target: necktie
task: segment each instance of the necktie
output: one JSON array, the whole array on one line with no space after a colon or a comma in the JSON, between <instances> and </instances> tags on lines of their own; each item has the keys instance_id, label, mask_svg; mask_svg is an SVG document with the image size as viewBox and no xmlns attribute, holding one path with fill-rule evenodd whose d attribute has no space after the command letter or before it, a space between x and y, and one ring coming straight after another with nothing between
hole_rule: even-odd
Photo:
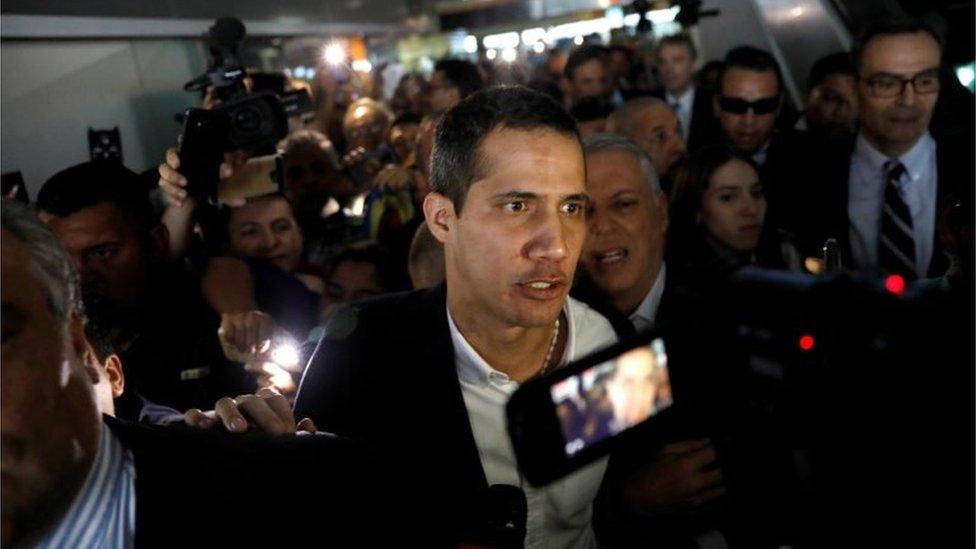
<instances>
[{"instance_id":1,"label":"necktie","mask_svg":"<svg viewBox=\"0 0 976 549\"><path fill-rule=\"evenodd\" d=\"M913 227L910 211L899 192L898 182L906 171L903 165L896 161L889 161L885 166L886 180L884 200L878 246L878 263L883 272L902 275L907 280L914 280L916 276L916 260Z\"/></svg>"}]
</instances>

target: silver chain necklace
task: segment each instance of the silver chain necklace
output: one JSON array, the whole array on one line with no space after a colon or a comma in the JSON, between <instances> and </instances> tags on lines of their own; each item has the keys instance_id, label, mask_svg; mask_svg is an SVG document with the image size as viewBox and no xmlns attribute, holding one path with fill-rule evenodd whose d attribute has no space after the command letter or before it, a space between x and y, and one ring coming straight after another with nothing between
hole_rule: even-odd
<instances>
[{"instance_id":1,"label":"silver chain necklace","mask_svg":"<svg viewBox=\"0 0 976 549\"><path fill-rule=\"evenodd\" d=\"M542 377L548 371L551 359L555 349L558 340L560 324L560 320L557 316L553 332L553 336L541 368L536 376Z\"/></svg>"}]
</instances>

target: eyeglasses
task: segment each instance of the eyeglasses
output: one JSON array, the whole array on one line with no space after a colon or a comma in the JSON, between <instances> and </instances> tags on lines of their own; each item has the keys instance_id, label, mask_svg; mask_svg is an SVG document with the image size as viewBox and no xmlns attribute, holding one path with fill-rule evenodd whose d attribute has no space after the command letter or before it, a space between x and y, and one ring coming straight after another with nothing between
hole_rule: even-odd
<instances>
[{"instance_id":1,"label":"eyeglasses","mask_svg":"<svg viewBox=\"0 0 976 549\"><path fill-rule=\"evenodd\" d=\"M751 102L740 98L722 97L718 97L719 105L722 110L728 113L735 114L744 114L751 108L755 115L764 115L774 113L777 109L779 105L779 97L772 97L759 99Z\"/></svg>"},{"instance_id":2,"label":"eyeglasses","mask_svg":"<svg viewBox=\"0 0 976 549\"><path fill-rule=\"evenodd\" d=\"M919 94L929 94L938 92L941 86L938 68L920 73L909 79L903 78L897 75L885 74L875 75L862 80L868 84L871 93L874 97L887 98L898 96L904 92L905 86L911 83L915 92Z\"/></svg>"}]
</instances>

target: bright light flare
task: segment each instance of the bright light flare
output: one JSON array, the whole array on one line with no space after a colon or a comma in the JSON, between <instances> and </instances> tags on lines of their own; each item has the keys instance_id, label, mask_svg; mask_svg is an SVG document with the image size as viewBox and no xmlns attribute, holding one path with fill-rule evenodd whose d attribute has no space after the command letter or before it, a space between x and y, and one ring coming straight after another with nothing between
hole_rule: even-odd
<instances>
[{"instance_id":1,"label":"bright light flare","mask_svg":"<svg viewBox=\"0 0 976 549\"><path fill-rule=\"evenodd\" d=\"M353 61L351 66L354 71L361 72L370 72L373 68L372 63L368 60L357 60Z\"/></svg>"},{"instance_id":2,"label":"bright light flare","mask_svg":"<svg viewBox=\"0 0 976 549\"><path fill-rule=\"evenodd\" d=\"M338 65L344 63L346 56L346 52L342 45L335 43L331 43L326 46L324 50L323 56L326 62L333 65Z\"/></svg>"},{"instance_id":3,"label":"bright light flare","mask_svg":"<svg viewBox=\"0 0 976 549\"><path fill-rule=\"evenodd\" d=\"M486 56L488 60L494 60L497 56L497 51L494 49L488 49L486 52Z\"/></svg>"},{"instance_id":4,"label":"bright light flare","mask_svg":"<svg viewBox=\"0 0 976 549\"><path fill-rule=\"evenodd\" d=\"M544 42L540 40L533 45L533 51L538 54L542 54L545 50L546 46Z\"/></svg>"},{"instance_id":5,"label":"bright light flare","mask_svg":"<svg viewBox=\"0 0 976 549\"><path fill-rule=\"evenodd\" d=\"M296 370L300 360L300 353L298 347L291 343L278 343L271 352L270 357L274 363L288 370L292 371Z\"/></svg>"},{"instance_id":6,"label":"bright light flare","mask_svg":"<svg viewBox=\"0 0 976 549\"><path fill-rule=\"evenodd\" d=\"M510 63L515 61L517 57L517 51L513 48L507 48L502 51L502 59L505 61Z\"/></svg>"}]
</instances>

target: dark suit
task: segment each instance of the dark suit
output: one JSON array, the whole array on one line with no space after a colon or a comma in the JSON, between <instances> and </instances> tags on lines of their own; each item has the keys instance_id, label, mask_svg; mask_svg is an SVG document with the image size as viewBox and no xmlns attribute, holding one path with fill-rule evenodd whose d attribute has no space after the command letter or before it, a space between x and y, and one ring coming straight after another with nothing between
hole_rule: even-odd
<instances>
[{"instance_id":1,"label":"dark suit","mask_svg":"<svg viewBox=\"0 0 976 549\"><path fill-rule=\"evenodd\" d=\"M690 127L686 144L687 150L690 154L705 145L713 143L721 140L718 124L714 114L712 102L712 95L700 86L697 86L692 106ZM664 88L652 92L652 95L666 101L667 101Z\"/></svg>"},{"instance_id":2,"label":"dark suit","mask_svg":"<svg viewBox=\"0 0 976 549\"><path fill-rule=\"evenodd\" d=\"M347 544L355 538L358 545L371 539L372 531L360 528L367 518L371 522L377 517L367 514L366 509L372 509L374 494L370 488L368 463L352 441L329 435L272 438L256 434L237 435L178 427L165 427L131 423L105 416L104 420L112 432L133 456L135 465L136 547L151 547L255 545L259 543L287 546L311 540L320 545Z\"/></svg>"},{"instance_id":3,"label":"dark suit","mask_svg":"<svg viewBox=\"0 0 976 549\"><path fill-rule=\"evenodd\" d=\"M845 266L852 267L852 251L850 239L850 220L848 214L849 177L853 150L852 146L838 153L822 155L812 153L806 163L794 170L802 181L803 190L794 201L791 210L798 243L803 254L807 256L819 256L826 238L836 238L840 246L842 261ZM948 193L964 202L972 200L975 174L972 162L973 138L949 139L936 138L937 150L937 168L936 221L940 203ZM927 271L929 278L943 275L949 266L937 229L934 233L933 257Z\"/></svg>"},{"instance_id":4,"label":"dark suit","mask_svg":"<svg viewBox=\"0 0 976 549\"><path fill-rule=\"evenodd\" d=\"M302 380L295 405L296 417L311 417L320 429L365 442L381 460L380 468L392 488L384 508L398 519L399 527L411 529L411 534L429 540L422 545L455 544L478 526L476 503L488 486L474 438L457 374L446 312L446 286L389 296L364 301L337 313L327 327L327 333L315 351Z\"/></svg>"}]
</instances>

